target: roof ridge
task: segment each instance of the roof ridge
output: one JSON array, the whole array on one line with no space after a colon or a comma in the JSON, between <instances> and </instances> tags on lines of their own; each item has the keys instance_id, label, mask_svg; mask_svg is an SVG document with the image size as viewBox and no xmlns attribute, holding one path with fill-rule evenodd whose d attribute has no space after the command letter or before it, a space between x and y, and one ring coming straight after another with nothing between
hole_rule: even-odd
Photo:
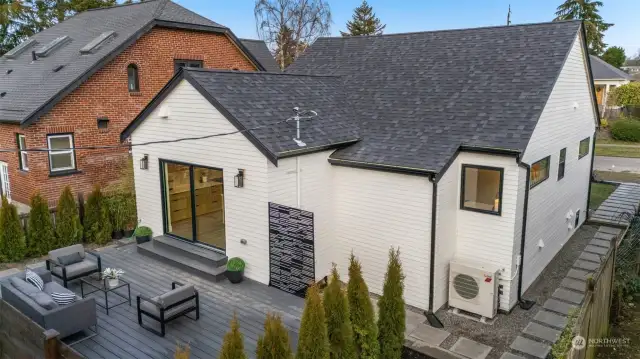
<instances>
[{"instance_id":1,"label":"roof ridge","mask_svg":"<svg viewBox=\"0 0 640 359\"><path fill-rule=\"evenodd\" d=\"M422 31L417 31L397 33L381 34L376 35L356 36L328 36L320 37L317 39L340 39L363 38L386 37L406 35L417 34L433 33L446 32L453 32L475 30L487 29L502 28L508 28L530 26L548 25L552 24L582 22L582 20L560 20L558 21L552 21L532 23L528 23L509 25L498 25L474 27L451 29L430 30Z\"/></svg>"},{"instance_id":2,"label":"roof ridge","mask_svg":"<svg viewBox=\"0 0 640 359\"><path fill-rule=\"evenodd\" d=\"M341 78L341 75L325 75L311 74L291 73L281 72L259 71L230 70L224 69L202 68L183 68L183 71L188 72L198 72L221 73L248 74L255 75L284 75L288 76L311 77Z\"/></svg>"},{"instance_id":3,"label":"roof ridge","mask_svg":"<svg viewBox=\"0 0 640 359\"><path fill-rule=\"evenodd\" d=\"M164 0L145 0L145 1L126 3L118 4L106 7L102 7L98 8L88 9L82 12L82 13L92 11L108 10L114 8L118 8L127 6L140 5L146 4L151 2L162 1Z\"/></svg>"},{"instance_id":4,"label":"roof ridge","mask_svg":"<svg viewBox=\"0 0 640 359\"><path fill-rule=\"evenodd\" d=\"M251 39L243 38L239 38L239 40L244 41L262 42L266 42L264 40L258 39Z\"/></svg>"}]
</instances>

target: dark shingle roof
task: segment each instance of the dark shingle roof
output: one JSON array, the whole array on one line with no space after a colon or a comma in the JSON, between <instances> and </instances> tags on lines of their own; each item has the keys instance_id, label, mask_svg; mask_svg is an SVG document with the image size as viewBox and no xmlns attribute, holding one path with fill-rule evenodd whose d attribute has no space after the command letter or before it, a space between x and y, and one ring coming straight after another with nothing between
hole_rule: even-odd
<instances>
[{"instance_id":1,"label":"dark shingle roof","mask_svg":"<svg viewBox=\"0 0 640 359\"><path fill-rule=\"evenodd\" d=\"M265 42L261 40L247 39L239 39L244 45L255 57L262 65L267 71L272 72L277 72L281 71L279 66L275 60L275 59L269 50Z\"/></svg>"},{"instance_id":2,"label":"dark shingle roof","mask_svg":"<svg viewBox=\"0 0 640 359\"><path fill-rule=\"evenodd\" d=\"M523 152L581 26L579 21L564 22L358 37L320 38L288 69L288 73L340 75L346 96L345 101L356 113L362 141L333 153L332 159L417 170L439 172L460 147L501 149Z\"/></svg>"},{"instance_id":3,"label":"dark shingle roof","mask_svg":"<svg viewBox=\"0 0 640 359\"><path fill-rule=\"evenodd\" d=\"M143 2L87 11L70 18L31 37L37 43L29 47L15 58L10 59L6 56L0 57L0 91L7 94L0 99L0 122L19 123L25 126L33 122L105 64L116 56L141 35L156 25L183 28L196 27L201 30L228 34L233 41L237 40L229 29L209 20L167 0L151 0ZM31 51L35 50L61 36L68 36L72 39L54 51L48 56L32 61ZM115 31L115 36L91 54L86 55L80 54L80 49L104 32ZM255 63L259 64L252 54L246 53ZM56 72L52 70L62 65L62 69ZM238 40L238 47L245 48Z\"/></svg>"},{"instance_id":4,"label":"dark shingle roof","mask_svg":"<svg viewBox=\"0 0 640 359\"><path fill-rule=\"evenodd\" d=\"M594 80L631 80L631 76L625 72L613 66L594 55L590 55L591 65L592 72Z\"/></svg>"}]
</instances>

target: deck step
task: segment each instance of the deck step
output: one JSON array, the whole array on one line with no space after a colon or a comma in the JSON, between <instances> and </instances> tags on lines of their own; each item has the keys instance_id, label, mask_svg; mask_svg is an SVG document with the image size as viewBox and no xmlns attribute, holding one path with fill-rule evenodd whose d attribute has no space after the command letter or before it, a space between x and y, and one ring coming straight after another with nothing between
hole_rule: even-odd
<instances>
[{"instance_id":1,"label":"deck step","mask_svg":"<svg viewBox=\"0 0 640 359\"><path fill-rule=\"evenodd\" d=\"M163 245L154 245L154 241L150 241L142 244L137 245L137 252L160 261L181 269L198 276L216 282L221 281L225 279L226 265L226 257L224 261L225 264L215 266L210 264L205 264L200 261L184 255L184 251L175 250Z\"/></svg>"},{"instance_id":2,"label":"deck step","mask_svg":"<svg viewBox=\"0 0 640 359\"><path fill-rule=\"evenodd\" d=\"M157 236L152 241L153 245L157 247L178 253L183 256L202 263L209 266L218 267L225 265L227 262L227 256L212 249L210 249L194 244L189 243L173 238L165 236Z\"/></svg>"}]
</instances>

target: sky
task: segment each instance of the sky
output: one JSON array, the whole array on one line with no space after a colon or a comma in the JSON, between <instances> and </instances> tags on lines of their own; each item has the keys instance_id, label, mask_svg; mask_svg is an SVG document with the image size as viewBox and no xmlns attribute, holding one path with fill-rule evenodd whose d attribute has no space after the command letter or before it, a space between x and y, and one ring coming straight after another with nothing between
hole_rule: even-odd
<instances>
[{"instance_id":1,"label":"sky","mask_svg":"<svg viewBox=\"0 0 640 359\"><path fill-rule=\"evenodd\" d=\"M511 19L513 24L532 23L549 21L553 19L556 8L563 0L417 0L367 0L377 15L386 26L385 33L396 33L502 25L506 24L507 11L510 4L512 12ZM229 28L240 38L258 38L253 11L254 0L172 0ZM601 0L605 3L599 12L605 21L616 24L605 33L605 42L610 46L620 46L626 49L627 56L634 55L640 50L640 0ZM361 0L327 0L331 8L333 19L330 35L338 37L353 13L353 9L360 5Z\"/></svg>"}]
</instances>

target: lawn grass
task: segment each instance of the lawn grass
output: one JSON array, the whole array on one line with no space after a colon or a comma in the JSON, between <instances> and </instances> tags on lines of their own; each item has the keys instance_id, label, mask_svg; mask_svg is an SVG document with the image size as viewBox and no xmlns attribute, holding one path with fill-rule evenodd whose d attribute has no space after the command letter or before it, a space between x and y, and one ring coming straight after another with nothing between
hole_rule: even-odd
<instances>
[{"instance_id":1,"label":"lawn grass","mask_svg":"<svg viewBox=\"0 0 640 359\"><path fill-rule=\"evenodd\" d=\"M594 210L598 208L602 202L603 202L614 192L617 187L616 185L603 183L592 183L591 188L591 194L590 199L589 208Z\"/></svg>"},{"instance_id":2,"label":"lawn grass","mask_svg":"<svg viewBox=\"0 0 640 359\"><path fill-rule=\"evenodd\" d=\"M613 146L608 146L604 147L596 145L595 152L596 156L620 157L635 158L640 158L640 146L635 147Z\"/></svg>"},{"instance_id":3,"label":"lawn grass","mask_svg":"<svg viewBox=\"0 0 640 359\"><path fill-rule=\"evenodd\" d=\"M597 138L596 141L596 145L599 144L612 144L623 145L640 146L640 142L632 142L622 141L616 140L612 138Z\"/></svg>"},{"instance_id":4,"label":"lawn grass","mask_svg":"<svg viewBox=\"0 0 640 359\"><path fill-rule=\"evenodd\" d=\"M627 182L640 183L640 174L631 172L622 172L600 171L594 171L597 179L606 181L623 182Z\"/></svg>"}]
</instances>

